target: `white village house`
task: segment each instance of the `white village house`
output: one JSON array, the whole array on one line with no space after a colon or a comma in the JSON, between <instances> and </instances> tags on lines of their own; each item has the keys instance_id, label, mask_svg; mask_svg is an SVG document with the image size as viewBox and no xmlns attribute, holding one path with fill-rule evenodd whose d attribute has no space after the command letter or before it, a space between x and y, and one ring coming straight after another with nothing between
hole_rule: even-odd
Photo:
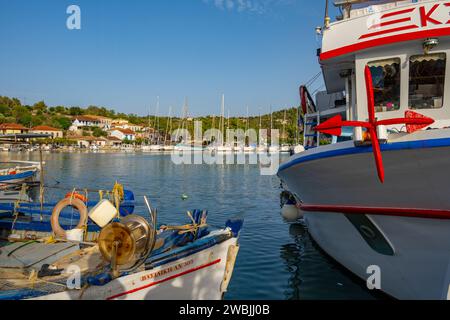
<instances>
[{"instance_id":1,"label":"white village house","mask_svg":"<svg viewBox=\"0 0 450 320\"><path fill-rule=\"evenodd\" d=\"M125 140L134 141L136 140L136 133L129 129L115 128L109 131L110 136L115 137L123 141Z\"/></svg>"},{"instance_id":2,"label":"white village house","mask_svg":"<svg viewBox=\"0 0 450 320\"><path fill-rule=\"evenodd\" d=\"M75 116L73 119L71 127L68 129L71 131L76 131L84 127L100 127L101 123L100 120L94 117L88 116Z\"/></svg>"}]
</instances>

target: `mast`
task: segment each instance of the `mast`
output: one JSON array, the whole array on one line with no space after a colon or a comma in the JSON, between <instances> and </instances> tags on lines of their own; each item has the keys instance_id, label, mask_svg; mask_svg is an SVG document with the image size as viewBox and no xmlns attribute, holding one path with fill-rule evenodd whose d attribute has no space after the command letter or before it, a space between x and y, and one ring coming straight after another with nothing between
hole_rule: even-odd
<instances>
[{"instance_id":1,"label":"mast","mask_svg":"<svg viewBox=\"0 0 450 320\"><path fill-rule=\"evenodd\" d=\"M159 119L158 114L159 116L160 99L158 95L157 97L156 111L155 116L155 122L156 130L157 139L156 141L158 145L160 139L159 132Z\"/></svg>"},{"instance_id":2,"label":"mast","mask_svg":"<svg viewBox=\"0 0 450 320\"><path fill-rule=\"evenodd\" d=\"M221 108L221 122L222 140L222 144L224 147L225 143L225 108L225 96L223 93L222 97Z\"/></svg>"},{"instance_id":3,"label":"mast","mask_svg":"<svg viewBox=\"0 0 450 320\"><path fill-rule=\"evenodd\" d=\"M171 135L172 123L171 125L172 117L172 106L170 106L169 109L169 113L168 120L166 124L166 128L164 140L164 145L166 145L167 141L167 136L170 135Z\"/></svg>"},{"instance_id":4,"label":"mast","mask_svg":"<svg viewBox=\"0 0 450 320\"><path fill-rule=\"evenodd\" d=\"M272 144L272 140L273 124L273 115L272 106L270 106L270 124L271 122L270 126L271 126L270 132L270 136L271 146Z\"/></svg>"},{"instance_id":5,"label":"mast","mask_svg":"<svg viewBox=\"0 0 450 320\"><path fill-rule=\"evenodd\" d=\"M262 121L261 108L259 108L259 130L261 130L262 126Z\"/></svg>"},{"instance_id":6,"label":"mast","mask_svg":"<svg viewBox=\"0 0 450 320\"><path fill-rule=\"evenodd\" d=\"M270 118L271 128L271 132L273 129L273 117L272 106L270 106Z\"/></svg>"},{"instance_id":7,"label":"mast","mask_svg":"<svg viewBox=\"0 0 450 320\"><path fill-rule=\"evenodd\" d=\"M151 105L148 110L148 138L149 138L146 143L148 144L152 142L150 138L151 134L151 115L150 117L151 109Z\"/></svg>"},{"instance_id":8,"label":"mast","mask_svg":"<svg viewBox=\"0 0 450 320\"><path fill-rule=\"evenodd\" d=\"M284 113L283 126L283 130L281 140L283 140L283 136L285 136L286 132L286 110L285 108Z\"/></svg>"},{"instance_id":9,"label":"mast","mask_svg":"<svg viewBox=\"0 0 450 320\"><path fill-rule=\"evenodd\" d=\"M249 117L249 108L247 105L247 123L246 130L247 132L250 128Z\"/></svg>"}]
</instances>

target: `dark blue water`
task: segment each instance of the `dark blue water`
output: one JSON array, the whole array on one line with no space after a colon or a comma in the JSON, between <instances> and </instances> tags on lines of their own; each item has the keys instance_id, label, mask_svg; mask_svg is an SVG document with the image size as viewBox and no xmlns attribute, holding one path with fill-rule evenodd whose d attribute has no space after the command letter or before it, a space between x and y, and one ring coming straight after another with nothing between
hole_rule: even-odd
<instances>
[{"instance_id":1,"label":"dark blue water","mask_svg":"<svg viewBox=\"0 0 450 320\"><path fill-rule=\"evenodd\" d=\"M170 156L160 155L128 154L113 154L43 153L46 164L46 183L65 190L47 189L47 195L54 200L76 187L83 189L111 189L116 180L123 184L138 196L137 201L143 202L142 196L147 195L153 204L159 211L159 221L170 224L186 222L186 210L205 209L209 210L209 224L222 227L228 218L241 217L245 219L245 225L240 238L241 249L226 299L374 299L369 291L319 250L308 234L306 228L301 223L288 224L280 217L279 196L281 190L277 177L261 176L258 165L176 165L172 163ZM11 154L3 153L0 157L2 161L13 159L18 160L39 160L39 154ZM188 200L182 201L182 194L188 195ZM147 214L143 206L137 210Z\"/></svg>"}]
</instances>

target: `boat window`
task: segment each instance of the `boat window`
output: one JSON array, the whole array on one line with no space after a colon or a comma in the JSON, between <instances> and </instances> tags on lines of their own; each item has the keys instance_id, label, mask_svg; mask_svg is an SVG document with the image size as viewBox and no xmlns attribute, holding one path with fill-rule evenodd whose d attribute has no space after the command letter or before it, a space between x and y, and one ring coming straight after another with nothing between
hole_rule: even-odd
<instances>
[{"instance_id":1,"label":"boat window","mask_svg":"<svg viewBox=\"0 0 450 320\"><path fill-rule=\"evenodd\" d=\"M400 109L400 64L401 62L399 58L392 58L394 59L389 59L370 62L369 65L371 71L373 83L375 106L375 111L378 112L394 111Z\"/></svg>"},{"instance_id":2,"label":"boat window","mask_svg":"<svg viewBox=\"0 0 450 320\"><path fill-rule=\"evenodd\" d=\"M412 109L426 109L441 108L443 105L443 98L445 77L446 65L446 53L439 53L437 54L419 55L410 57L409 91L409 107Z\"/></svg>"}]
</instances>

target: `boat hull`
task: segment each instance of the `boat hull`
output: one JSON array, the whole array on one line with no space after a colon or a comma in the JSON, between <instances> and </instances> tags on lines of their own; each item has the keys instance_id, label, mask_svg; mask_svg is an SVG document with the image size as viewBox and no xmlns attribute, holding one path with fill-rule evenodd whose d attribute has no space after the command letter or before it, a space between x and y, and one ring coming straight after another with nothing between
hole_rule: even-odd
<instances>
[{"instance_id":1,"label":"boat hull","mask_svg":"<svg viewBox=\"0 0 450 320\"><path fill-rule=\"evenodd\" d=\"M449 293L450 275L450 219L419 218L390 215L387 209L386 215L364 214L364 209L360 213L344 214L338 209L331 211L304 212L304 217L313 238L334 259L365 281L369 278L368 267L379 266L381 273L381 290L396 298L403 299L446 299ZM370 148L341 151L330 147L324 154L342 154L323 157L314 152L294 158L290 165L282 165L279 175L287 189L305 204L338 208L342 206L363 208L421 208L426 213L432 209L450 210L450 198L448 194L450 182L450 145L431 148L421 148L419 143L408 148L385 145L383 155L386 180L384 184L379 183L372 153Z\"/></svg>"},{"instance_id":2,"label":"boat hull","mask_svg":"<svg viewBox=\"0 0 450 320\"><path fill-rule=\"evenodd\" d=\"M74 290L36 298L38 300L158 300L221 300L226 287L227 280L231 277L235 256L229 248L237 248L237 238L232 238L221 243L184 258L154 268L117 279L104 286L92 286L85 290L81 296L81 290Z\"/></svg>"}]
</instances>

